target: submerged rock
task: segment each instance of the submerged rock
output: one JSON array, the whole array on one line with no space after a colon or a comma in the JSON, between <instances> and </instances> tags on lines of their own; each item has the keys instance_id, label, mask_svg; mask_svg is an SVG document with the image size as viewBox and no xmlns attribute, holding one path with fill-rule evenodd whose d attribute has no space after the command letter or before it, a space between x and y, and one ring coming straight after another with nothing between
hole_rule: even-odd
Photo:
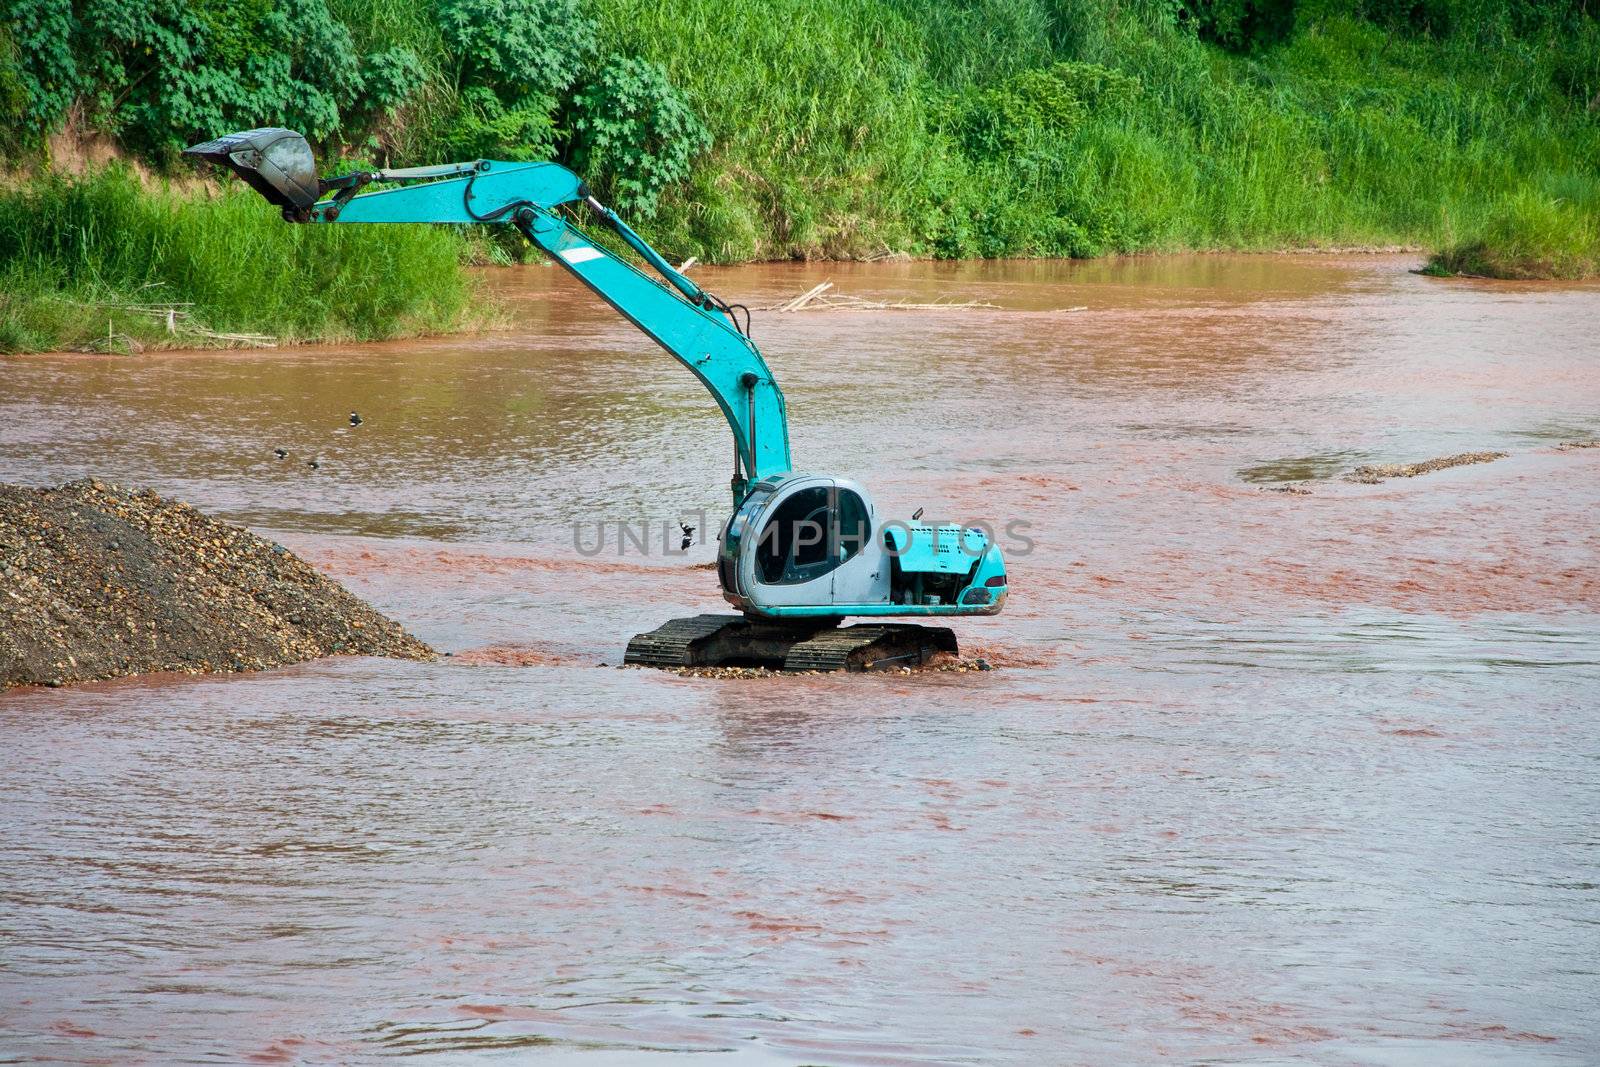
<instances>
[{"instance_id":1,"label":"submerged rock","mask_svg":"<svg viewBox=\"0 0 1600 1067\"><path fill-rule=\"evenodd\" d=\"M430 648L283 547L235 525L211 519L187 504L87 479L51 489L0 485L0 687L61 684L155 672L200 673L250 671L337 654L426 659L435 655Z\"/></svg>"}]
</instances>

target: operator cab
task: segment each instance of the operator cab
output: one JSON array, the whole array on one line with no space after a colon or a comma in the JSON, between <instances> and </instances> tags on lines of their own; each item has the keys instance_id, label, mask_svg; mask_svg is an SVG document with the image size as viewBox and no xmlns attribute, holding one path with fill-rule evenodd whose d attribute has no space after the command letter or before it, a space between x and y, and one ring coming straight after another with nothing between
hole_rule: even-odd
<instances>
[{"instance_id":1,"label":"operator cab","mask_svg":"<svg viewBox=\"0 0 1600 1067\"><path fill-rule=\"evenodd\" d=\"M768 477L756 483L722 531L717 567L725 599L748 614L770 617L844 615L995 614L1006 596L1004 565L998 549L981 530L900 522L887 523L880 531L871 499L860 484L817 474Z\"/></svg>"}]
</instances>

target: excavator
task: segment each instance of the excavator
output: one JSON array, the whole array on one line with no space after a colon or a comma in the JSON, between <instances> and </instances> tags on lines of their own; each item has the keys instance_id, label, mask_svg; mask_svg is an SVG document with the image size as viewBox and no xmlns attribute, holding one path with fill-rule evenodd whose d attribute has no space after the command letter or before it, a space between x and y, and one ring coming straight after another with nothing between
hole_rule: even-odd
<instances>
[{"instance_id":1,"label":"excavator","mask_svg":"<svg viewBox=\"0 0 1600 1067\"><path fill-rule=\"evenodd\" d=\"M510 225L687 368L711 394L733 434L732 514L720 530L716 566L723 596L740 614L705 614L672 620L628 642L624 663L665 668L761 666L788 671L857 671L917 666L940 652L958 651L950 628L879 619L996 615L1009 594L1005 564L991 534L981 528L913 521L879 521L872 499L863 486L842 477L795 471L791 458L784 396L750 334L749 310L712 295L673 266L595 196L577 175L557 163L480 160L412 168L365 170L319 179L312 150L303 135L289 129L265 128L225 135L185 151L234 172L295 224L414 223ZM569 205L582 205L658 276L658 280L574 226ZM845 627L844 617L862 617L871 621Z\"/></svg>"}]
</instances>

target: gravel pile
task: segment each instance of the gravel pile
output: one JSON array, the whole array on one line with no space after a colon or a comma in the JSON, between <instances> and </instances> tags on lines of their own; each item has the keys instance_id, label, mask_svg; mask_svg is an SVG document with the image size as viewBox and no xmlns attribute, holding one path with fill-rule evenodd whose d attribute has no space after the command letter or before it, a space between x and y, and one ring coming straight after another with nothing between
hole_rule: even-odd
<instances>
[{"instance_id":1,"label":"gravel pile","mask_svg":"<svg viewBox=\"0 0 1600 1067\"><path fill-rule=\"evenodd\" d=\"M1483 451L1466 453L1432 459L1417 463L1403 464L1376 464L1359 466L1346 475L1346 480L1366 484L1377 484L1385 480L1395 478L1408 478L1458 466L1490 462L1497 459L1506 457L1509 453L1497 451Z\"/></svg>"},{"instance_id":2,"label":"gravel pile","mask_svg":"<svg viewBox=\"0 0 1600 1067\"><path fill-rule=\"evenodd\" d=\"M212 520L188 505L91 479L45 489L0 485L0 689L21 685L52 685L154 672L200 673L250 671L337 654L429 659L434 651L284 548L234 525Z\"/></svg>"}]
</instances>

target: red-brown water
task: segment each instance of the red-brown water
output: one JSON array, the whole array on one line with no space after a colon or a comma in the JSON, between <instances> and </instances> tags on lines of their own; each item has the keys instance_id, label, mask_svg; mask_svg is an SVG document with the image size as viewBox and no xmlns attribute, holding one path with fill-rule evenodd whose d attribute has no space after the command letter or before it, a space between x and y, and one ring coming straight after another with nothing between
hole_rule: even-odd
<instances>
[{"instance_id":1,"label":"red-brown water","mask_svg":"<svg viewBox=\"0 0 1600 1067\"><path fill-rule=\"evenodd\" d=\"M348 1062L389 1055L633 1064L650 1048L736 1064L1054 1063L1585 1064L1600 1061L1600 533L1600 449L1557 451L1558 442L1600 437L1600 288L1431 281L1403 258L1209 257L1084 264L769 266L702 273L727 298L767 304L829 277L855 296L992 300L1003 310L756 315L756 334L787 391L798 463L865 481L886 513L1025 521L1035 549L1008 542L1015 591L1004 615L958 626L964 646L1002 665L993 673L699 680L614 667L627 636L676 615L722 608L705 543L681 557L577 553L572 525L724 513L730 461L725 428L690 377L548 267L496 273L522 325L486 338L127 359L67 356L0 361L0 479L45 484L89 474L158 489L277 536L455 658L432 664L336 659L253 676L141 680L1 696L0 1049L10 1062ZM1377 486L1337 480L1348 467L1495 448L1510 458ZM1309 477L1310 496L1265 491Z\"/></svg>"}]
</instances>

